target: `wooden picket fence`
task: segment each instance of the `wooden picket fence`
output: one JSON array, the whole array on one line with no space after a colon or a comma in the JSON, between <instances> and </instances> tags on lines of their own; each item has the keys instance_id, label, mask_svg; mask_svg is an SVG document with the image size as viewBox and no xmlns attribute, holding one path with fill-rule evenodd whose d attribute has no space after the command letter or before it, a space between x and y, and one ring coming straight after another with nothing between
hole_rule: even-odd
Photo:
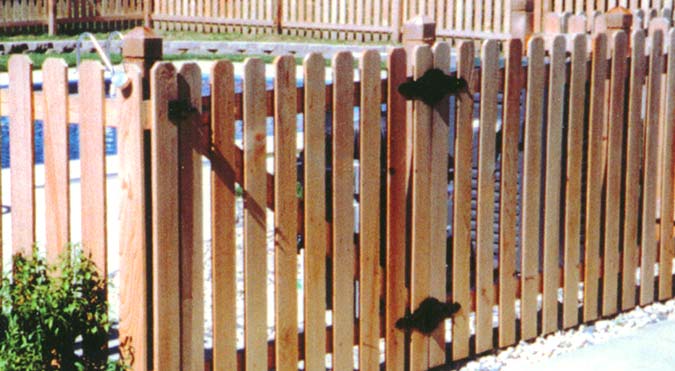
<instances>
[{"instance_id":1,"label":"wooden picket fence","mask_svg":"<svg viewBox=\"0 0 675 371\"><path fill-rule=\"evenodd\" d=\"M48 27L70 32L99 30L126 29L144 22L147 26L152 22L157 29L208 32L274 33L327 39L400 41L403 22L418 15L426 15L436 22L436 35L445 38L486 40L493 39L504 41L512 36L517 37L544 30L545 16L550 12L580 14L590 17L597 13L602 14L616 6L622 6L632 10L641 9L648 15L655 10L672 9L672 2L663 1L621 0L600 1L562 0L535 1L533 9L527 11L520 2L509 0L462 1L408 0L320 0L312 1L290 0L114 0L96 1L74 0L1 0L0 5L0 31L16 33L41 31ZM525 27L527 17L533 17L532 30ZM672 23L672 11L666 16Z\"/></svg>"},{"instance_id":2,"label":"wooden picket fence","mask_svg":"<svg viewBox=\"0 0 675 371\"><path fill-rule=\"evenodd\" d=\"M326 84L324 58L314 53L304 60L302 85L297 84L294 58L278 57L272 89L267 89L263 63L255 58L245 62L241 90L231 62L218 61L210 71L210 94L202 97L202 72L196 64L158 63L150 75L150 100L143 101L140 71L129 69L130 85L113 98L105 97L101 65L85 61L80 71L79 94L68 96L64 63L53 59L44 65L45 90L33 93L29 61L21 55L10 59L10 92L0 94L1 110L9 108L11 164L11 242L18 252L36 241L33 119L45 119L45 200L48 219L47 248L50 256L70 239L66 123L79 122L81 133L82 244L102 269L109 267L106 234L119 234L120 272L120 340L133 354L134 370L298 369L299 359L307 370L379 370L383 361L387 370L424 370L644 305L673 297L673 125L675 121L675 58L675 30L666 34L653 32L648 55L644 30L631 34L615 33L610 51L606 34L595 35L589 56L584 34L576 36L569 51L563 36L556 37L547 52L541 37L530 39L524 67L520 40L483 42L477 68L473 41L460 43L453 53L446 42L414 50L413 79L434 66L468 80L470 93L445 98L433 107L419 101L406 102L396 88L408 78L405 51L396 48L389 53L383 80L379 53L368 51L360 57L357 82L351 53L339 53L333 58L331 81ZM428 336L396 330L395 321L430 296L460 304L462 310ZM116 125L119 139L119 189L106 188L103 129ZM119 194L119 230L108 229L105 200L110 191ZM204 319L212 317L211 356L204 360ZM271 116L273 149L267 149L268 121ZM303 154L303 167L297 167L298 147ZM204 276L210 276L210 290L205 290Z\"/></svg>"},{"instance_id":3,"label":"wooden picket fence","mask_svg":"<svg viewBox=\"0 0 675 371\"><path fill-rule=\"evenodd\" d=\"M437 35L445 37L508 39L510 30L509 18L510 6L506 0L491 0L483 2L440 1L416 0L319 0L312 2L293 0L266 1L260 0L244 0L224 1L198 0L193 2L178 0L155 0L152 18L160 29L218 32L247 32L276 33L346 40L400 40L402 21L418 15L427 15L437 23Z\"/></svg>"},{"instance_id":4,"label":"wooden picket fence","mask_svg":"<svg viewBox=\"0 0 675 371\"><path fill-rule=\"evenodd\" d=\"M427 15L436 22L438 35L445 37L484 38L508 38L510 29L509 18L510 9L507 0L492 0L481 2L443 1L413 0L319 0L310 2L297 0L266 1L262 0L236 0L232 1L204 0L189 1L183 0L155 0L152 17L159 29L215 32L278 33L330 39L353 40L400 40L402 22L418 15Z\"/></svg>"},{"instance_id":5,"label":"wooden picket fence","mask_svg":"<svg viewBox=\"0 0 675 371\"><path fill-rule=\"evenodd\" d=\"M50 21L62 31L86 31L127 29L142 23L144 16L144 2L140 0L104 0L100 1L72 0L0 0L0 33L27 33L44 32L48 29ZM54 5L53 11L49 12L52 1Z\"/></svg>"}]
</instances>

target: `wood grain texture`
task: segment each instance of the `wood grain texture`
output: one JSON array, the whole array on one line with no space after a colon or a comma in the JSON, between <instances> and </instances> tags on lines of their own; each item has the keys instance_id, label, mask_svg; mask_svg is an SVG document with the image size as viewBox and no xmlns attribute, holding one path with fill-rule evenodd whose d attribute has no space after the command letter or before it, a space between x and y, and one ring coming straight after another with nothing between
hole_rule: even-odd
<instances>
[{"instance_id":1,"label":"wood grain texture","mask_svg":"<svg viewBox=\"0 0 675 371\"><path fill-rule=\"evenodd\" d=\"M430 197L437 202L431 202L431 210L430 281L430 295L443 302L447 300L446 285L447 244L448 208L448 174L449 132L449 99L447 95L433 107L431 133L431 182ZM445 323L441 322L431 335L429 341L429 367L445 365L445 332L446 328ZM447 73L450 69L450 56L451 52L449 44L444 42L437 42L433 49L434 59L434 67Z\"/></svg>"},{"instance_id":2,"label":"wood grain texture","mask_svg":"<svg viewBox=\"0 0 675 371\"><path fill-rule=\"evenodd\" d=\"M82 243L83 249L87 254L91 254L93 260L98 266L104 277L107 276L107 212L106 192L105 137L105 128L103 124L105 113L105 92L103 68L99 62L84 61L80 68L80 81L79 92L82 98L86 100L80 104L80 136L87 139L80 142L80 159L82 210Z\"/></svg>"},{"instance_id":3,"label":"wood grain texture","mask_svg":"<svg viewBox=\"0 0 675 371\"><path fill-rule=\"evenodd\" d=\"M638 229L640 213L640 176L643 136L643 123L641 119L643 86L645 79L645 30L637 30L631 36L631 55L630 78L628 96L628 116L626 148L625 193L623 236L622 294L621 310L628 310L636 305L636 270L639 262L638 239Z\"/></svg>"},{"instance_id":4,"label":"wood grain texture","mask_svg":"<svg viewBox=\"0 0 675 371\"><path fill-rule=\"evenodd\" d=\"M623 31L613 34L613 43L609 105L609 114L607 124L608 140L607 145L605 217L604 254L603 268L602 316L608 316L616 313L618 306L618 276L620 260L619 249L621 226L621 220L622 186L621 182L623 166L622 160L623 152L623 136L626 80L627 36Z\"/></svg>"},{"instance_id":5,"label":"wood grain texture","mask_svg":"<svg viewBox=\"0 0 675 371\"><path fill-rule=\"evenodd\" d=\"M177 77L178 99L192 109L180 119L178 126L179 174L179 185L180 233L181 245L180 249L181 327L181 369L204 369L203 351L203 325L204 318L203 291L203 266L202 175L201 157L198 152L198 134L197 130L199 123L196 113L201 113L201 70L195 63L187 63L182 66Z\"/></svg>"},{"instance_id":6,"label":"wood grain texture","mask_svg":"<svg viewBox=\"0 0 675 371\"><path fill-rule=\"evenodd\" d=\"M567 178L565 199L564 244L564 250L563 257L564 261L563 314L563 328L573 327L579 323L578 313L579 299L578 301L581 233L582 177L582 169L584 126L584 104L586 97L586 81L587 49L586 38L583 34L574 37L572 54L568 109L567 150L566 173Z\"/></svg>"},{"instance_id":7,"label":"wood grain texture","mask_svg":"<svg viewBox=\"0 0 675 371\"><path fill-rule=\"evenodd\" d=\"M675 254L673 236L673 193L673 177L675 176L673 166L673 122L675 118L675 58L668 58L667 63L667 75L664 88L665 92L665 103L664 115L661 121L661 155L661 194L660 213L661 217L659 234L660 240L659 263L659 289L658 296L659 300L665 300L673 297L672 276L672 261ZM669 30L666 43L668 49L667 55L671 56L675 55L675 30Z\"/></svg>"},{"instance_id":8,"label":"wood grain texture","mask_svg":"<svg viewBox=\"0 0 675 371\"><path fill-rule=\"evenodd\" d=\"M304 99L304 139L305 157L314 160L305 162L304 185L305 254L304 267L304 283L305 295L304 312L305 344L317 344L313 351L305 353L305 365L308 370L325 367L326 349L325 345L326 339L326 261L327 248L329 239L325 192L326 188L326 144L325 135L326 131L325 75L324 59L320 54L312 53L305 58L304 67L305 94Z\"/></svg>"},{"instance_id":9,"label":"wood grain texture","mask_svg":"<svg viewBox=\"0 0 675 371\"><path fill-rule=\"evenodd\" d=\"M355 251L353 239L354 233L354 212L353 205L354 183L353 153L354 149L354 131L352 98L354 89L353 58L350 52L340 52L333 59L333 159L333 245L332 249L333 265L333 369L337 371L353 370L354 308L354 273Z\"/></svg>"},{"instance_id":10,"label":"wood grain texture","mask_svg":"<svg viewBox=\"0 0 675 371\"><path fill-rule=\"evenodd\" d=\"M647 87L647 103L645 119L643 167L642 210L640 277L640 305L646 305L654 301L654 265L656 261L657 248L656 237L656 196L657 184L656 180L658 159L658 144L659 138L658 134L661 82L661 74L651 71L662 71L663 57L662 53L663 43L663 33L659 30L650 35L651 45L649 64L649 72Z\"/></svg>"},{"instance_id":11,"label":"wood grain texture","mask_svg":"<svg viewBox=\"0 0 675 371\"><path fill-rule=\"evenodd\" d=\"M243 85L244 127L243 147L244 153L244 278L245 328L245 358L246 370L261 371L266 369L267 349L267 306L266 291L267 279L266 216L265 125L265 115L259 103L264 97L265 88L264 65L260 59L247 59L244 65L245 72Z\"/></svg>"},{"instance_id":12,"label":"wood grain texture","mask_svg":"<svg viewBox=\"0 0 675 371\"><path fill-rule=\"evenodd\" d=\"M212 247L212 293L213 307L212 311L213 325L213 371L226 371L237 363L236 326L236 231L235 182L234 103L234 67L230 61L218 61L211 67L211 98L212 102L211 125L211 141L212 145L211 162L211 211L212 221L211 225Z\"/></svg>"},{"instance_id":13,"label":"wood grain texture","mask_svg":"<svg viewBox=\"0 0 675 371\"><path fill-rule=\"evenodd\" d=\"M417 309L422 301L430 296L430 277L431 211L430 184L431 170L431 133L432 111L430 106L420 100L414 100L413 105L413 132L412 177L411 266L411 311ZM428 370L429 366L429 338L420 332L415 331L411 333L410 358L410 371ZM433 55L429 46L418 46L414 52L413 78L418 79L428 70L433 67Z\"/></svg>"},{"instance_id":14,"label":"wood grain texture","mask_svg":"<svg viewBox=\"0 0 675 371\"><path fill-rule=\"evenodd\" d=\"M361 99L359 114L360 118L359 131L360 138L359 179L359 195L360 199L359 210L359 268L359 370L379 371L380 346L380 276L380 249L382 236L380 234L381 207L380 200L380 150L381 146L380 121L381 108L380 55L376 50L368 50L362 56L360 62Z\"/></svg>"},{"instance_id":15,"label":"wood grain texture","mask_svg":"<svg viewBox=\"0 0 675 371\"><path fill-rule=\"evenodd\" d=\"M148 346L147 280L147 269L145 209L145 163L143 143L143 118L141 114L142 94L142 83L139 68L132 67L126 71L131 85L123 91L118 91L118 96L122 98L123 119L118 130L119 160L120 166L119 173L121 190L120 195L120 266L120 323L119 327L121 343L133 348L131 358L133 371L147 370L148 355Z\"/></svg>"},{"instance_id":16,"label":"wood grain texture","mask_svg":"<svg viewBox=\"0 0 675 371\"><path fill-rule=\"evenodd\" d=\"M13 254L19 253L30 254L36 237L35 215L34 132L34 124L33 111L34 103L33 92L32 63L26 55L13 55L8 62L10 102L9 119L11 128L9 133L10 141L11 201L12 209L12 238Z\"/></svg>"},{"instance_id":17,"label":"wood grain texture","mask_svg":"<svg viewBox=\"0 0 675 371\"><path fill-rule=\"evenodd\" d=\"M522 56L522 42L518 39L511 39L506 46L505 84L504 89L505 93L503 114L502 139L500 198L500 227L499 262L499 347L511 346L516 340L516 324L515 301L518 282L515 278L516 270L517 202L518 187L520 124L520 96L524 83L524 73L521 62Z\"/></svg>"},{"instance_id":18,"label":"wood grain texture","mask_svg":"<svg viewBox=\"0 0 675 371\"><path fill-rule=\"evenodd\" d=\"M542 128L544 85L545 79L541 78L544 74L544 47L543 40L539 37L534 37L529 41L528 52L528 70L525 131L524 138L524 162L522 216L522 257L521 280L522 287L521 302L521 339L526 340L537 337L537 296L539 292L539 285L537 281L539 260L541 204L540 197L542 181L541 166L542 158Z\"/></svg>"},{"instance_id":19,"label":"wood grain texture","mask_svg":"<svg viewBox=\"0 0 675 371\"><path fill-rule=\"evenodd\" d=\"M151 153L152 201L152 219L153 295L153 368L157 370L180 371L180 272L179 268L180 248L179 204L177 198L179 190L178 171L178 128L169 116L169 103L177 98L176 68L170 63L162 63L154 66L151 71L150 82L152 109Z\"/></svg>"},{"instance_id":20,"label":"wood grain texture","mask_svg":"<svg viewBox=\"0 0 675 371\"><path fill-rule=\"evenodd\" d=\"M498 69L498 60L499 54L497 41L491 40L483 43L481 53L481 92L478 161L478 181L476 254L477 258L476 275L476 352L481 353L491 348L493 343L492 320L492 308L494 303L493 282L494 268L494 235L495 153L495 135L497 115Z\"/></svg>"},{"instance_id":21,"label":"wood grain texture","mask_svg":"<svg viewBox=\"0 0 675 371\"><path fill-rule=\"evenodd\" d=\"M295 59L291 56L282 56L275 60L275 80L274 153L274 182L275 206L274 210L275 236L275 282L276 370L297 370L298 350L297 260L298 200L296 193L297 172L296 167L296 130L297 122L295 110L296 96Z\"/></svg>"},{"instance_id":22,"label":"wood grain texture","mask_svg":"<svg viewBox=\"0 0 675 371\"><path fill-rule=\"evenodd\" d=\"M607 39L605 34L600 34L593 37L592 48L592 70L590 78L590 105L587 152L588 156L586 200L586 211L584 275L584 300L583 319L584 323L598 318L599 265L600 260L601 216L601 205L603 176L601 176L603 168L602 158L603 146L602 140L605 105L605 81L607 74L607 62L606 58L607 48Z\"/></svg>"},{"instance_id":23,"label":"wood grain texture","mask_svg":"<svg viewBox=\"0 0 675 371\"><path fill-rule=\"evenodd\" d=\"M473 98L471 94L461 94L457 101L455 129L455 164L453 216L453 223L452 300L459 303L461 307L453 318L452 335L452 359L457 360L469 357L469 318L471 310L470 277L471 231L471 166L473 134L472 124L473 110ZM472 42L463 42L458 45L457 75L467 81L471 81L474 67L474 47Z\"/></svg>"},{"instance_id":24,"label":"wood grain texture","mask_svg":"<svg viewBox=\"0 0 675 371\"><path fill-rule=\"evenodd\" d=\"M562 242L560 229L561 223L562 165L563 117L563 106L565 83L565 64L566 52L564 36L558 35L553 40L551 51L551 60L549 66L548 111L546 138L546 151L544 209L543 274L542 316L542 334L548 334L558 329L558 290L560 281L559 272L559 259Z\"/></svg>"},{"instance_id":25,"label":"wood grain texture","mask_svg":"<svg viewBox=\"0 0 675 371\"><path fill-rule=\"evenodd\" d=\"M48 260L54 261L62 254L70 240L70 209L68 143L68 89L67 66L62 59L48 58L43 65L44 79L43 77L44 104L46 112L44 123L44 134L45 208L46 232L46 247ZM97 102L100 110L102 98ZM99 266L100 260L94 262ZM99 126L102 121L98 121Z\"/></svg>"},{"instance_id":26,"label":"wood grain texture","mask_svg":"<svg viewBox=\"0 0 675 371\"><path fill-rule=\"evenodd\" d=\"M385 363L388 369L395 371L403 371L405 367L405 338L404 333L395 328L395 322L405 315L408 301L408 292L405 284L406 280L406 268L407 204L408 196L407 175L409 171L407 165L410 154L407 150L408 135L406 129L406 102L404 97L398 92L397 87L406 80L406 54L404 48L397 48L389 51L387 63L388 74L387 117L387 212L386 287L385 326Z\"/></svg>"}]
</instances>

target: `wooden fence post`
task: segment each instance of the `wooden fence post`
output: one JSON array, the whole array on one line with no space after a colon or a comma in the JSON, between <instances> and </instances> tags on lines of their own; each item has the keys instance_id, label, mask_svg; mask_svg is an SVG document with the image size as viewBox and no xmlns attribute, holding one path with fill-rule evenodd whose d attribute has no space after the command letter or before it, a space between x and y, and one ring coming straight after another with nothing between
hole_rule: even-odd
<instances>
[{"instance_id":1,"label":"wooden fence post","mask_svg":"<svg viewBox=\"0 0 675 371\"><path fill-rule=\"evenodd\" d=\"M144 0L143 3L144 24L144 26L148 28L152 28L152 21L151 17L152 13L152 0Z\"/></svg>"},{"instance_id":2,"label":"wooden fence post","mask_svg":"<svg viewBox=\"0 0 675 371\"><path fill-rule=\"evenodd\" d=\"M281 34L282 32L282 23L283 13L284 1L282 0L274 0L274 13L273 17L274 29L275 29L277 34Z\"/></svg>"},{"instance_id":3,"label":"wooden fence post","mask_svg":"<svg viewBox=\"0 0 675 371\"><path fill-rule=\"evenodd\" d=\"M58 30L56 10L56 0L48 0L47 2L48 22L48 31L49 35L56 35Z\"/></svg>"},{"instance_id":4,"label":"wooden fence post","mask_svg":"<svg viewBox=\"0 0 675 371\"><path fill-rule=\"evenodd\" d=\"M606 23L610 49L614 49L614 35L620 31L624 31L628 35L630 34L633 23L633 15L629 9L622 7L614 7L606 13ZM631 47L628 44L628 49Z\"/></svg>"},{"instance_id":5,"label":"wooden fence post","mask_svg":"<svg viewBox=\"0 0 675 371\"><path fill-rule=\"evenodd\" d=\"M521 39L521 40L525 46L534 30L534 4L532 0L511 0L510 19L510 33L513 38Z\"/></svg>"},{"instance_id":6,"label":"wooden fence post","mask_svg":"<svg viewBox=\"0 0 675 371\"><path fill-rule=\"evenodd\" d=\"M122 98L122 118L119 132L120 174L122 193L122 201L120 219L120 262L122 267L120 339L128 344L134 371L145 370L151 368L152 349L150 335L152 331L151 314L152 302L152 264L148 246L152 246L151 228L146 227L152 222L150 203L150 159L149 154L150 138L149 133L144 131L145 126L145 116L142 112L142 101L149 98L150 93L149 89L150 71L152 65L162 57L162 39L147 27L135 27L125 38L123 45L123 62L130 84L121 88Z\"/></svg>"},{"instance_id":7,"label":"wooden fence post","mask_svg":"<svg viewBox=\"0 0 675 371\"><path fill-rule=\"evenodd\" d=\"M392 42L398 43L401 39L401 28L404 0L394 0L392 4Z\"/></svg>"},{"instance_id":8,"label":"wooden fence post","mask_svg":"<svg viewBox=\"0 0 675 371\"><path fill-rule=\"evenodd\" d=\"M154 63L162 58L163 52L162 38L158 36L148 27L135 27L124 38L122 50L123 62L126 69L131 65L137 66L140 70L143 83L143 99L149 99L149 84L150 70Z\"/></svg>"},{"instance_id":9,"label":"wooden fence post","mask_svg":"<svg viewBox=\"0 0 675 371\"><path fill-rule=\"evenodd\" d=\"M403 27L402 41L407 54L408 68L408 75L412 72L414 57L414 51L417 46L425 45L432 46L436 40L436 23L431 18L424 16L416 16L405 23Z\"/></svg>"}]
</instances>

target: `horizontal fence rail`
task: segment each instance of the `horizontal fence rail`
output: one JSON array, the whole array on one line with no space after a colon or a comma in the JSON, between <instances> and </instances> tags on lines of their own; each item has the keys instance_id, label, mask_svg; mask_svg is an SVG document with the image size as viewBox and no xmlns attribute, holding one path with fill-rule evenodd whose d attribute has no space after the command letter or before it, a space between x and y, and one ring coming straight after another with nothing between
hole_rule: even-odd
<instances>
[{"instance_id":1,"label":"horizontal fence rail","mask_svg":"<svg viewBox=\"0 0 675 371\"><path fill-rule=\"evenodd\" d=\"M252 370L317 368L375 370L424 370L661 300L673 298L673 173L672 158L675 31L593 36L589 55L586 35L553 38L548 49L539 35L528 42L525 61L521 40L485 41L477 51L473 41L416 48L409 77L405 50L390 50L383 70L379 54L368 50L357 59L345 52L335 55L327 82L323 56L311 53L297 71L293 57L277 57L270 77L259 59L247 59L240 77L230 62L216 61L205 81L197 64L158 63L151 71L149 100L143 101L139 71L128 70L131 84L111 98L105 95L101 65L85 61L76 93L68 94L64 64L56 59L44 64L45 89L33 92L30 63L23 55L11 58L9 92L0 94L0 113L9 115L11 184L8 198L13 206L11 214L11 243L18 252L43 237L43 212L51 219L45 245L50 257L67 241L80 239L102 269L119 273L119 312L121 341L133 348L133 370L232 369ZM434 103L409 102L397 91L400 83L420 78L433 67L467 81L467 87ZM428 334L396 328L396 322L430 297L460 305L459 311ZM73 122L81 128L81 194L65 174L73 171L65 128ZM110 177L104 141L113 123L119 139L118 174ZM34 166L34 119L45 120L44 165ZM43 201L35 169L44 167L45 194ZM81 197L81 216L68 206L72 197ZM118 206L119 223L106 216ZM210 94L202 96L203 83L208 83ZM119 250L118 263L108 258ZM81 222L81 233L69 233Z\"/></svg>"}]
</instances>

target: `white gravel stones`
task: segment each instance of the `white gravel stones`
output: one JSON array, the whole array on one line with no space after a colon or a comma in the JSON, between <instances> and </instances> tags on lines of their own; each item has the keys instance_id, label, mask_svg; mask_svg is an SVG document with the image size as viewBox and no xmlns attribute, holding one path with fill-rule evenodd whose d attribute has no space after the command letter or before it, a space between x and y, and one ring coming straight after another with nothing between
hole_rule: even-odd
<instances>
[{"instance_id":1,"label":"white gravel stones","mask_svg":"<svg viewBox=\"0 0 675 371\"><path fill-rule=\"evenodd\" d=\"M561 355L570 351L590 345L603 343L613 338L628 334L644 326L663 321L675 321L675 298L663 303L657 303L620 314L613 318L600 320L592 324L582 325L577 328L565 331L559 331L542 338L538 338L531 343L521 341L517 346L507 348L494 355L483 356L464 365L458 371L518 370L525 364L534 362Z\"/></svg>"}]
</instances>

